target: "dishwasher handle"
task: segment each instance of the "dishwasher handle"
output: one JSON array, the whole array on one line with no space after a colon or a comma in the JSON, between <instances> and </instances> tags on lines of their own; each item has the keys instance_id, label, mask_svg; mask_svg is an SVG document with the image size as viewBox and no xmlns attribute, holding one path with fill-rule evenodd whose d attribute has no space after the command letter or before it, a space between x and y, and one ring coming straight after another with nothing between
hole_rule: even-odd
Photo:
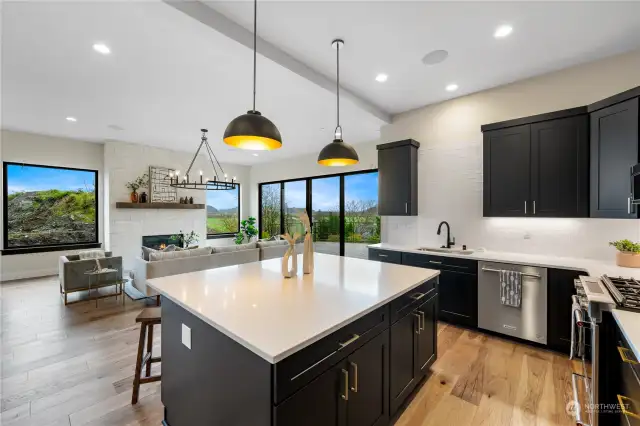
<instances>
[{"instance_id":1,"label":"dishwasher handle","mask_svg":"<svg viewBox=\"0 0 640 426\"><path fill-rule=\"evenodd\" d=\"M541 276L537 274L522 273L521 272L522 276L534 278L539 279L541 278ZM501 270L490 268L484 268L483 266L482 271L487 272L492 272L499 273L502 271Z\"/></svg>"}]
</instances>

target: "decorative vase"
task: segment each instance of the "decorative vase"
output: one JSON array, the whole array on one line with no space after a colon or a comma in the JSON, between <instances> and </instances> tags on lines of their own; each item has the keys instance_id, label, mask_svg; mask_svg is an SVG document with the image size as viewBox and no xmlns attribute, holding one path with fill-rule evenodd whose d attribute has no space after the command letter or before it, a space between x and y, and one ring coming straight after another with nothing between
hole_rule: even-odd
<instances>
[{"instance_id":1,"label":"decorative vase","mask_svg":"<svg viewBox=\"0 0 640 426\"><path fill-rule=\"evenodd\" d=\"M147 203L147 196L146 192L142 192L139 197L139 202L142 203Z\"/></svg>"},{"instance_id":2,"label":"decorative vase","mask_svg":"<svg viewBox=\"0 0 640 426\"><path fill-rule=\"evenodd\" d=\"M314 267L314 261L313 242L312 238L310 220L306 211L301 213L299 217L305 229L305 235L303 249L303 274L309 274L313 273Z\"/></svg>"},{"instance_id":3,"label":"decorative vase","mask_svg":"<svg viewBox=\"0 0 640 426\"><path fill-rule=\"evenodd\" d=\"M179 202L180 204L184 204L185 202L183 197L180 197Z\"/></svg>"},{"instance_id":4,"label":"decorative vase","mask_svg":"<svg viewBox=\"0 0 640 426\"><path fill-rule=\"evenodd\" d=\"M295 233L293 238L287 233L282 236L289 242L289 246L282 259L281 272L284 278L290 278L297 275L297 256L295 250L295 241L300 237L300 233ZM289 261L291 258L291 267L289 267Z\"/></svg>"},{"instance_id":5,"label":"decorative vase","mask_svg":"<svg viewBox=\"0 0 640 426\"><path fill-rule=\"evenodd\" d=\"M130 194L130 199L132 203L137 203L138 201L138 195L136 191L132 191Z\"/></svg>"},{"instance_id":6,"label":"decorative vase","mask_svg":"<svg viewBox=\"0 0 640 426\"><path fill-rule=\"evenodd\" d=\"M623 267L636 268L640 268L640 253L624 252L618 251L616 254L616 265Z\"/></svg>"},{"instance_id":7,"label":"decorative vase","mask_svg":"<svg viewBox=\"0 0 640 426\"><path fill-rule=\"evenodd\" d=\"M194 204L194 200L193 197L189 197L189 204Z\"/></svg>"}]
</instances>

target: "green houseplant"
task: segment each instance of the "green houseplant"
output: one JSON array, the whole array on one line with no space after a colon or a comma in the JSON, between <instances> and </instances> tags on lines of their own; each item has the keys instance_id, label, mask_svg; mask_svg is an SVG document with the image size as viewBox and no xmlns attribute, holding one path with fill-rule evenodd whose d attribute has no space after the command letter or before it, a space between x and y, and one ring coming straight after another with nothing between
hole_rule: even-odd
<instances>
[{"instance_id":1,"label":"green houseplant","mask_svg":"<svg viewBox=\"0 0 640 426\"><path fill-rule=\"evenodd\" d=\"M618 251L616 254L616 262L618 266L628 267L635 268L640 268L640 243L635 243L627 239L623 239L625 240L620 240L608 243L609 245L615 247Z\"/></svg>"},{"instance_id":2,"label":"green houseplant","mask_svg":"<svg viewBox=\"0 0 640 426\"><path fill-rule=\"evenodd\" d=\"M131 191L130 198L132 203L138 203L138 197L137 190L142 187L145 188L148 186L148 174L146 173L138 177L132 181L125 184L126 187Z\"/></svg>"},{"instance_id":3,"label":"green houseplant","mask_svg":"<svg viewBox=\"0 0 640 426\"><path fill-rule=\"evenodd\" d=\"M246 239L249 243L252 239L252 238L258 235L258 230L256 226L256 218L250 216L249 218L241 221L240 226L240 230L235 236L235 244L239 245L243 243Z\"/></svg>"},{"instance_id":4,"label":"green houseplant","mask_svg":"<svg viewBox=\"0 0 640 426\"><path fill-rule=\"evenodd\" d=\"M183 248L188 248L191 244L196 243L199 241L199 236L195 231L191 231L188 233L184 233L181 229L178 235L171 235L171 239L176 240L182 240Z\"/></svg>"}]
</instances>

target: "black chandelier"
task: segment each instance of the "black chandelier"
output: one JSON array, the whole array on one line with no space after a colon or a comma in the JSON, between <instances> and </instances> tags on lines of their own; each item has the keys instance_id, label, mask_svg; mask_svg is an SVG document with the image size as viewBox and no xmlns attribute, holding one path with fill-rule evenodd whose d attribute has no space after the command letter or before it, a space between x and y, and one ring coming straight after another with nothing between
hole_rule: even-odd
<instances>
[{"instance_id":1,"label":"black chandelier","mask_svg":"<svg viewBox=\"0 0 640 426\"><path fill-rule=\"evenodd\" d=\"M201 129L202 133L201 142L185 174L180 179L180 171L178 170L174 173L170 171L169 178L171 187L193 190L231 190L237 187L236 179L234 176L230 182L208 142L206 135L208 131L207 129ZM213 180L208 177L203 178L203 170L199 171L199 179L193 179L190 175L191 170L196 159L200 151L204 146L214 171Z\"/></svg>"}]
</instances>

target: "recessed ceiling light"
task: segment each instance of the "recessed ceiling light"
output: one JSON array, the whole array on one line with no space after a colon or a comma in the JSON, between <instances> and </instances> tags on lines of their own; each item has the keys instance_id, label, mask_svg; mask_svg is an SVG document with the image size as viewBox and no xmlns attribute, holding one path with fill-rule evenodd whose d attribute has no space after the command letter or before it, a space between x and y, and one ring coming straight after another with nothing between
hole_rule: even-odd
<instances>
[{"instance_id":1,"label":"recessed ceiling light","mask_svg":"<svg viewBox=\"0 0 640 426\"><path fill-rule=\"evenodd\" d=\"M388 75L384 74L385 73L380 73L375 77L376 81L381 82L386 82L388 78Z\"/></svg>"},{"instance_id":2,"label":"recessed ceiling light","mask_svg":"<svg viewBox=\"0 0 640 426\"><path fill-rule=\"evenodd\" d=\"M107 55L111 53L110 48L104 44L100 43L97 43L93 45L93 49L98 52L104 55Z\"/></svg>"},{"instance_id":3,"label":"recessed ceiling light","mask_svg":"<svg viewBox=\"0 0 640 426\"><path fill-rule=\"evenodd\" d=\"M77 122L77 119L74 117L70 116L65 118L67 119L65 120L72 122Z\"/></svg>"},{"instance_id":4,"label":"recessed ceiling light","mask_svg":"<svg viewBox=\"0 0 640 426\"><path fill-rule=\"evenodd\" d=\"M255 157L258 157L260 155L256 153L251 154Z\"/></svg>"},{"instance_id":5,"label":"recessed ceiling light","mask_svg":"<svg viewBox=\"0 0 640 426\"><path fill-rule=\"evenodd\" d=\"M509 25L501 25L495 30L494 35L495 38L502 38L506 37L512 33L513 29L514 28Z\"/></svg>"},{"instance_id":6,"label":"recessed ceiling light","mask_svg":"<svg viewBox=\"0 0 640 426\"><path fill-rule=\"evenodd\" d=\"M423 64L430 66L438 64L446 60L449 54L447 50L435 50L426 54L422 59Z\"/></svg>"},{"instance_id":7,"label":"recessed ceiling light","mask_svg":"<svg viewBox=\"0 0 640 426\"><path fill-rule=\"evenodd\" d=\"M460 87L457 84L453 83L446 86L446 90L451 92L455 91Z\"/></svg>"}]
</instances>

